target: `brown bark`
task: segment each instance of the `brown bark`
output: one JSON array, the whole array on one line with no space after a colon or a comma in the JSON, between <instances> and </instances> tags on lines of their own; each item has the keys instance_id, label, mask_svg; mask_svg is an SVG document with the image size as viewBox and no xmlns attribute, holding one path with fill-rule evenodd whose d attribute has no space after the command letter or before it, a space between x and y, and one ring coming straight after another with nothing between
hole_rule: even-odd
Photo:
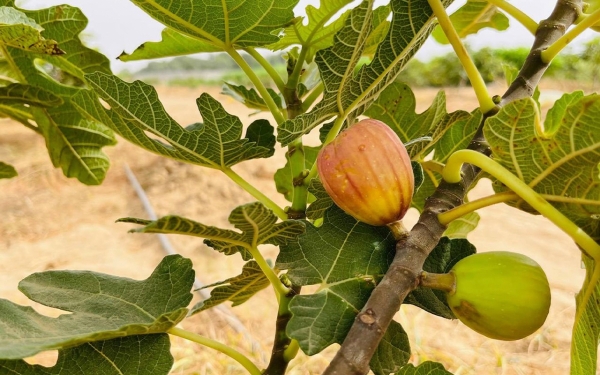
<instances>
[{"instance_id":1,"label":"brown bark","mask_svg":"<svg viewBox=\"0 0 600 375\"><path fill-rule=\"evenodd\" d=\"M461 204L472 183L476 181L479 171L476 167L465 164L462 169L463 179L460 183L452 184L442 182L433 195L428 198L423 212L406 239L400 240L397 244L395 257L387 273L375 289L359 314L338 352L323 375L361 375L369 372L369 362L391 321L407 295L417 287L420 274L425 260L437 244L446 228L437 221L437 215ZM531 96L548 65L541 61L540 53L566 32L578 17L581 11L582 0L558 0L555 9L549 18L541 22L531 51L517 78L506 92L498 108L492 113L487 114L484 119L495 113L499 107L512 101ZM489 155L490 151L480 130L467 148Z\"/></svg>"}]
</instances>

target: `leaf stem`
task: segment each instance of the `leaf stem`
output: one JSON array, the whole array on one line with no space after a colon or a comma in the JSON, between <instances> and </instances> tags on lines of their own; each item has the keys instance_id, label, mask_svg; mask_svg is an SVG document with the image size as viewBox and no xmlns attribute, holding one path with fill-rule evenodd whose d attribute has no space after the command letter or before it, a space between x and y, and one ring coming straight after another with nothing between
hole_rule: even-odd
<instances>
[{"instance_id":1,"label":"leaf stem","mask_svg":"<svg viewBox=\"0 0 600 375\"><path fill-rule=\"evenodd\" d=\"M251 184L247 182L244 178L239 175L230 168L224 168L222 171L232 180L236 183L251 195L262 203L268 208L272 210L281 220L286 220L287 216L286 212L273 201L259 190Z\"/></svg>"},{"instance_id":2,"label":"leaf stem","mask_svg":"<svg viewBox=\"0 0 600 375\"><path fill-rule=\"evenodd\" d=\"M187 331L177 327L173 327L166 332L169 334L183 338L187 340L195 342L202 345L216 350L230 357L239 363L252 375L262 375L262 373L255 364L242 354L234 349L226 345L211 339L192 332Z\"/></svg>"},{"instance_id":3,"label":"leaf stem","mask_svg":"<svg viewBox=\"0 0 600 375\"><path fill-rule=\"evenodd\" d=\"M286 85L287 88L297 90L298 85L300 81L300 76L302 72L304 63L306 59L308 48L303 46L299 54L295 64L292 72L289 76Z\"/></svg>"},{"instance_id":4,"label":"leaf stem","mask_svg":"<svg viewBox=\"0 0 600 375\"><path fill-rule=\"evenodd\" d=\"M469 213L488 206L516 199L519 196L510 190L509 192L499 193L468 202L458 206L450 210L438 214L438 220L443 225L447 225L451 222Z\"/></svg>"},{"instance_id":5,"label":"leaf stem","mask_svg":"<svg viewBox=\"0 0 600 375\"><path fill-rule=\"evenodd\" d=\"M516 7L504 0L487 0L487 2L494 5L505 12L511 16L524 26L532 35L535 35L538 27L538 23L536 22L526 14Z\"/></svg>"},{"instance_id":6,"label":"leaf stem","mask_svg":"<svg viewBox=\"0 0 600 375\"><path fill-rule=\"evenodd\" d=\"M243 49L249 54L262 66L272 79L275 84L281 93L283 91L285 84L283 80L280 75L268 61L258 52L252 47L248 47Z\"/></svg>"},{"instance_id":7,"label":"leaf stem","mask_svg":"<svg viewBox=\"0 0 600 375\"><path fill-rule=\"evenodd\" d=\"M290 293L290 289L283 284L273 269L269 265L266 261L257 247L248 248L253 257L256 262L272 285L277 297L278 301L279 301L286 295Z\"/></svg>"},{"instance_id":8,"label":"leaf stem","mask_svg":"<svg viewBox=\"0 0 600 375\"><path fill-rule=\"evenodd\" d=\"M557 54L572 41L584 31L596 23L600 21L600 8L584 18L577 24L547 48L541 52L541 58L544 63L550 63Z\"/></svg>"},{"instance_id":9,"label":"leaf stem","mask_svg":"<svg viewBox=\"0 0 600 375\"><path fill-rule=\"evenodd\" d=\"M496 105L493 101L488 91L485 83L482 77L463 44L446 11L440 0L428 0L429 4L438 20L440 26L452 46L464 69L469 79L474 90L480 106L480 111L484 114L494 109Z\"/></svg>"},{"instance_id":10,"label":"leaf stem","mask_svg":"<svg viewBox=\"0 0 600 375\"><path fill-rule=\"evenodd\" d=\"M447 162L442 175L445 181L449 183L457 183L461 181L461 168L464 163L475 165L496 178L545 217L547 218L566 233L589 255L598 263L600 260L600 244L596 243L588 234L576 225L530 187L511 172L492 159L482 154L472 150L460 150L451 155Z\"/></svg>"},{"instance_id":11,"label":"leaf stem","mask_svg":"<svg viewBox=\"0 0 600 375\"><path fill-rule=\"evenodd\" d=\"M240 67L251 81L259 92L276 121L279 125L285 121L284 117L281 113L275 102L260 79L258 77L249 65L242 57L234 48L227 48L225 51L229 54Z\"/></svg>"},{"instance_id":12,"label":"leaf stem","mask_svg":"<svg viewBox=\"0 0 600 375\"><path fill-rule=\"evenodd\" d=\"M322 82L320 82L306 97L303 102L302 107L302 111L304 112L308 110L316 100L320 97L324 90L324 86Z\"/></svg>"}]
</instances>

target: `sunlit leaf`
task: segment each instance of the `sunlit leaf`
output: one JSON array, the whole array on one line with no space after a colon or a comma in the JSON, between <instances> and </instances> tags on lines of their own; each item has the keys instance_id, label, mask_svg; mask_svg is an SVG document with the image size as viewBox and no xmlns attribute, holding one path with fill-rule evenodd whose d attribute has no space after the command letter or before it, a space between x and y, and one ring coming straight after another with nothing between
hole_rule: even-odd
<instances>
[{"instance_id":1,"label":"sunlit leaf","mask_svg":"<svg viewBox=\"0 0 600 375\"><path fill-rule=\"evenodd\" d=\"M21 114L18 107L3 107L0 112L21 122L26 122L30 117L34 120L45 139L53 164L57 167L61 167L66 176L76 178L85 184L96 185L103 181L109 166L108 158L102 151L102 147L115 144L114 137L110 129L100 123L84 119L73 107L70 100L81 89L76 87L60 83L38 69L35 62L41 55L10 47L6 47L5 59L10 62L10 67L15 70L12 75L25 78L24 84L30 85L29 94L37 93L37 102L45 96L43 108L32 106L28 115ZM99 71L110 72L108 59L99 53L83 46L78 35L87 25L87 18L76 8L66 5L62 5L40 10L20 10L28 17L44 28L43 33L45 37L56 41L68 53L56 56L44 55L44 59L52 67L81 80L86 72ZM45 91L57 96L62 103L46 94L41 93ZM13 1L3 0L0 4L14 6Z\"/></svg>"},{"instance_id":2,"label":"sunlit leaf","mask_svg":"<svg viewBox=\"0 0 600 375\"><path fill-rule=\"evenodd\" d=\"M541 124L537 107L532 99L525 99L513 102L506 106L496 115L486 121L485 136L491 147L493 158L517 176L544 197L566 216L595 239L600 239L600 120L600 96L593 94L585 97L580 91L562 97L548 113L545 124ZM535 212L531 207L521 200L509 203L530 212ZM504 192L508 189L496 180L493 184L495 192Z\"/></svg>"},{"instance_id":3,"label":"sunlit leaf","mask_svg":"<svg viewBox=\"0 0 600 375\"><path fill-rule=\"evenodd\" d=\"M22 280L19 285L19 289L32 300L43 305L70 312L57 318L51 318L37 313L30 307L20 306L6 300L0 300L0 359L21 359L45 350L62 349L86 343L133 335L165 332L184 318L187 313L187 306L193 297L190 292L194 279L194 272L190 261L179 256L167 256L157 267L148 279L139 281L87 271L48 271L34 274Z\"/></svg>"},{"instance_id":4,"label":"sunlit leaf","mask_svg":"<svg viewBox=\"0 0 600 375\"><path fill-rule=\"evenodd\" d=\"M251 258L249 250L255 248L260 244L282 245L293 240L305 230L304 222L290 220L277 224L277 216L260 202L255 202L241 206L233 210L229 217L229 222L242 232L205 225L185 218L174 216L167 216L155 221L130 218L121 219L118 221L144 225L143 228L132 230L132 232L178 234L200 237L206 239L206 243L227 255L231 255L240 252L245 261Z\"/></svg>"},{"instance_id":5,"label":"sunlit leaf","mask_svg":"<svg viewBox=\"0 0 600 375\"><path fill-rule=\"evenodd\" d=\"M594 286L590 284L590 279L593 272L599 265L583 253L583 259L586 269L586 278L584 286L580 292L576 295L577 315L581 314L578 320L574 322L573 337L571 347L571 374L576 375L594 374L597 370L597 357L598 341L600 337L600 282ZM585 307L582 304L583 295L588 288L595 288ZM584 311L580 312L581 308Z\"/></svg>"},{"instance_id":6,"label":"sunlit leaf","mask_svg":"<svg viewBox=\"0 0 600 375\"><path fill-rule=\"evenodd\" d=\"M379 46L370 63L362 66L358 72L353 74L365 47L366 41L372 30L372 0L365 0L351 12L344 25L335 36L334 43L330 48L317 52L316 59L325 87L322 100L309 112L281 124L278 133L278 141L285 145L302 135L308 133L317 126L337 116L353 119L362 114L365 110L396 77L407 62L425 41L433 28L435 18L426 0L397 0L391 2L392 19L389 31ZM444 6L452 1L444 1Z\"/></svg>"},{"instance_id":7,"label":"sunlit leaf","mask_svg":"<svg viewBox=\"0 0 600 375\"><path fill-rule=\"evenodd\" d=\"M363 53L365 55L371 56L375 53L378 46L385 38L389 30L390 23L387 19L391 13L391 9L389 5L381 6L375 9L374 9L373 13L372 30L367 39Z\"/></svg>"},{"instance_id":8,"label":"sunlit leaf","mask_svg":"<svg viewBox=\"0 0 600 375\"><path fill-rule=\"evenodd\" d=\"M7 179L12 178L18 175L17 172L13 166L2 162L0 162L0 179Z\"/></svg>"},{"instance_id":9,"label":"sunlit leaf","mask_svg":"<svg viewBox=\"0 0 600 375\"><path fill-rule=\"evenodd\" d=\"M108 125L116 132L133 143L153 152L190 163L221 170L243 161L255 158L268 157L272 150L257 145L247 139L241 139L243 124L239 118L226 112L223 106L207 93L203 93L196 101L199 110L205 123L185 128L178 124L165 110L158 98L156 90L151 86L139 81L128 83L115 76L101 73L85 75L90 85L98 95L110 105L111 109L105 109L92 92L86 90L79 93L73 100L79 110L90 118ZM150 137L148 133L160 138L160 140Z\"/></svg>"},{"instance_id":10,"label":"sunlit leaf","mask_svg":"<svg viewBox=\"0 0 600 375\"><path fill-rule=\"evenodd\" d=\"M310 63L318 50L324 49L332 45L335 33L341 29L349 12L347 11L336 18L331 22L329 22L342 8L352 2L352 0L322 0L318 9L311 5L306 5L307 20L304 22L300 19L293 24L284 29L284 36L277 42L269 46L272 50L281 50L294 45L301 45L306 48L307 60Z\"/></svg>"},{"instance_id":11,"label":"sunlit leaf","mask_svg":"<svg viewBox=\"0 0 600 375\"><path fill-rule=\"evenodd\" d=\"M410 364L406 366L399 371L394 374L396 375L452 375L452 373L447 371L442 364L434 362L426 361L416 367L414 365Z\"/></svg>"},{"instance_id":12,"label":"sunlit leaf","mask_svg":"<svg viewBox=\"0 0 600 375\"><path fill-rule=\"evenodd\" d=\"M476 212L471 212L457 219L452 221L448 226L443 235L451 239L467 238L467 235L476 228L478 224L480 219L480 215Z\"/></svg>"},{"instance_id":13,"label":"sunlit leaf","mask_svg":"<svg viewBox=\"0 0 600 375\"><path fill-rule=\"evenodd\" d=\"M111 340L90 342L75 347L59 350L57 364L49 368L38 365L31 365L22 360L0 360L0 373L16 375L78 375L82 374L93 375L97 374L110 375L134 374L141 375L165 375L169 374L173 365L173 358L170 352L170 341L167 334L149 334L116 338Z\"/></svg>"},{"instance_id":14,"label":"sunlit leaf","mask_svg":"<svg viewBox=\"0 0 600 375\"><path fill-rule=\"evenodd\" d=\"M56 55L61 55L65 53L59 47L57 41L45 39L41 34L42 27L22 12L12 7L0 6L0 45L8 46L39 54Z\"/></svg>"},{"instance_id":15,"label":"sunlit leaf","mask_svg":"<svg viewBox=\"0 0 600 375\"><path fill-rule=\"evenodd\" d=\"M251 109L256 109L260 111L271 111L263 99L253 87L249 89L243 86L231 84L226 82L223 87L222 94L228 95ZM282 99L274 90L267 88L269 94L276 104L278 108L282 109Z\"/></svg>"},{"instance_id":16,"label":"sunlit leaf","mask_svg":"<svg viewBox=\"0 0 600 375\"><path fill-rule=\"evenodd\" d=\"M467 3L460 8L449 17L459 36L462 38L475 33L484 28L492 28L501 31L506 30L509 25L509 20L503 13L498 10L496 6L491 3L484 0L468 0ZM450 44L442 29L438 25L432 34L436 41L443 44Z\"/></svg>"},{"instance_id":17,"label":"sunlit leaf","mask_svg":"<svg viewBox=\"0 0 600 375\"><path fill-rule=\"evenodd\" d=\"M223 50L231 46L240 47L252 47L268 45L278 41L277 32L290 24L294 18L293 9L298 0L210 0L199 2L192 0L183 0L175 2L168 0L130 0L136 5L158 21L172 29L181 33L217 47Z\"/></svg>"},{"instance_id":18,"label":"sunlit leaf","mask_svg":"<svg viewBox=\"0 0 600 375\"><path fill-rule=\"evenodd\" d=\"M251 261L245 264L240 275L209 285L203 287L203 288L215 287L211 292L210 298L200 302L194 306L190 312L190 316L218 305L227 301L231 301L233 306L239 305L245 302L258 292L271 284L263 272L255 261Z\"/></svg>"},{"instance_id":19,"label":"sunlit leaf","mask_svg":"<svg viewBox=\"0 0 600 375\"><path fill-rule=\"evenodd\" d=\"M130 54L124 52L117 58L125 62L131 61L144 60L168 57L181 56L205 52L219 52L223 49L212 44L180 33L170 28L166 28L161 32L162 40L158 42L148 42L144 43L138 47Z\"/></svg>"}]
</instances>

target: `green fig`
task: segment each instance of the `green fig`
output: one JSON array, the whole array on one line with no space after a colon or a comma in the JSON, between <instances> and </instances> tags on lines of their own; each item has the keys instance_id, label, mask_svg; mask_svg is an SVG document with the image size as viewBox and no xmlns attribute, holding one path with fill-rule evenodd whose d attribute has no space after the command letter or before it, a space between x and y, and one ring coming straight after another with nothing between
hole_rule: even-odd
<instances>
[{"instance_id":1,"label":"green fig","mask_svg":"<svg viewBox=\"0 0 600 375\"><path fill-rule=\"evenodd\" d=\"M447 292L447 301L451 309L460 321L477 332L490 338L501 340L518 340L530 335L542 326L548 314L551 300L549 283L543 269L532 259L522 254L500 251L475 254L459 260L449 273L455 276L453 291Z\"/></svg>"},{"instance_id":2,"label":"green fig","mask_svg":"<svg viewBox=\"0 0 600 375\"><path fill-rule=\"evenodd\" d=\"M414 189L414 178L410 158L405 147L396 134L390 127L378 120L367 119L358 122L339 134L337 138L322 149L317 158L317 166L320 178L326 190L335 203L346 212L358 220L374 226L387 225L402 219L410 206Z\"/></svg>"}]
</instances>

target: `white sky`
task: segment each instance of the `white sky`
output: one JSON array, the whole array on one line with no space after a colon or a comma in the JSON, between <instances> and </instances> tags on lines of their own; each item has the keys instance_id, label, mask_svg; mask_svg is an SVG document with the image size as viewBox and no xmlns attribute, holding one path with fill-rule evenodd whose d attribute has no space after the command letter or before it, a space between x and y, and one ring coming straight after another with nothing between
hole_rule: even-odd
<instances>
[{"instance_id":1,"label":"white sky","mask_svg":"<svg viewBox=\"0 0 600 375\"><path fill-rule=\"evenodd\" d=\"M88 45L99 50L111 59L112 68L117 72L123 69L136 70L144 66L148 62L136 62L124 63L115 59L122 51L131 52L141 44L147 41L159 41L163 26L134 5L131 1L125 0L17 0L17 6L28 9L37 9L66 3L80 8L89 19L89 23L85 32ZM478 48L486 46L499 47L530 46L534 38L521 25L511 19L511 25L508 31L502 32L485 29L476 35L468 37L466 41L472 48ZM537 21L547 17L553 9L554 1L544 0L513 0L512 3L520 8ZM428 40L416 57L424 59L451 51L449 46L441 46L432 40ZM320 0L301 0L297 10L297 15L303 15L304 7L308 4L318 6ZM576 41L575 45L594 37L594 33L588 32ZM465 0L457 0L450 9L455 9L464 4Z\"/></svg>"}]
</instances>

